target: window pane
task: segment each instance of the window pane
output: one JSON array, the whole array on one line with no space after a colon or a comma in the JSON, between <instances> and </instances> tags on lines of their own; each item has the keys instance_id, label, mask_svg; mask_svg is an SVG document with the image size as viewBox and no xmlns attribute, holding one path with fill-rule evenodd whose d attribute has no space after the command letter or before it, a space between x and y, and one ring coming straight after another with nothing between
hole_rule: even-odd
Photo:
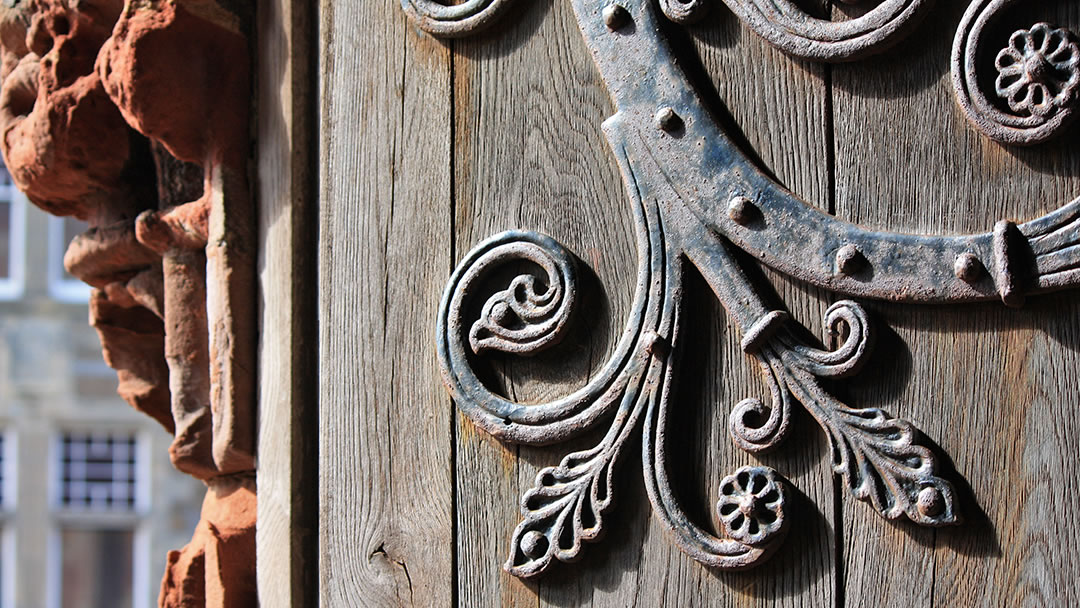
<instances>
[{"instance_id":1,"label":"window pane","mask_svg":"<svg viewBox=\"0 0 1080 608\"><path fill-rule=\"evenodd\" d=\"M136 460L136 440L134 436L93 435L72 433L64 436L62 442L62 453L61 504L68 508L93 510L130 511L135 509Z\"/></svg>"},{"instance_id":2,"label":"window pane","mask_svg":"<svg viewBox=\"0 0 1080 608\"><path fill-rule=\"evenodd\" d=\"M66 529L61 532L62 572L62 608L128 608L132 607L133 581L133 549L134 533L130 530L84 530Z\"/></svg>"}]
</instances>

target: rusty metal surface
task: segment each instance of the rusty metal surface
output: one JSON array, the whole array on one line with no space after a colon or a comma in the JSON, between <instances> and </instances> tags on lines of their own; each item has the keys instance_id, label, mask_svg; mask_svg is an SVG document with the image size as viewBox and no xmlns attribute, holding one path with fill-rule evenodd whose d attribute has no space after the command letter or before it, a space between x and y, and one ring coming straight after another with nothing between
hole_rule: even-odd
<instances>
[{"instance_id":1,"label":"rusty metal surface","mask_svg":"<svg viewBox=\"0 0 1080 608\"><path fill-rule=\"evenodd\" d=\"M1018 307L1029 293L1076 286L1080 279L1080 198L1026 224L1002 219L983 234L963 236L912 235L869 230L820 212L770 179L738 149L698 98L662 33L660 14L670 17L675 2L572 0L578 23L617 110L602 126L622 174L637 226L639 263L634 301L622 335L610 359L583 389L544 405L520 405L488 389L472 369L472 358L489 350L528 356L561 340L577 294L573 256L551 238L517 230L491 237L465 256L446 287L438 317L438 354L443 378L459 408L488 433L507 441L541 445L563 441L604 422L609 430L595 447L567 455L558 466L542 469L521 502L522 520L513 533L506 570L522 578L540 574L556 562L580 559L584 543L598 540L616 496L612 473L640 427L644 483L656 518L683 551L705 565L722 569L747 569L767 559L783 542L786 481L764 466L739 470L722 482L716 511L724 539L691 522L672 491L665 459L668 409L675 404L673 379L680 357L680 311L683 273L689 263L699 270L739 331L743 349L757 361L772 400L745 399L734 406L727 424L733 443L750 454L778 448L790 429L792 408L799 403L819 424L830 442L834 469L853 495L884 517L937 527L961 521L954 487L938 473L940 458L922 443L916 427L879 409L848 406L828 393L820 381L856 374L873 344L873 330L861 305L844 299L827 309L825 327L840 344L830 352L802 342L788 313L767 303L749 278L736 248L790 276L845 295L909 302L969 302L993 299ZM868 14L878 17L850 25L829 44L791 43L789 52L826 60L850 59L878 49L906 31L925 2L885 1ZM525 260L540 268L545 283L525 272L492 296L482 292L497 266ZM725 1L753 26L759 17L777 28L777 2ZM781 11L791 31L812 35L817 25L793 10ZM488 295L477 319L466 316ZM1063 34L1046 33L1033 48ZM1064 58L1058 48L1047 61Z\"/></svg>"},{"instance_id":2,"label":"rusty metal surface","mask_svg":"<svg viewBox=\"0 0 1080 608\"><path fill-rule=\"evenodd\" d=\"M1027 30L1017 30L1007 40L992 42L986 39L990 26L1006 9L1016 4L1016 0L972 0L959 26L952 51L952 77L957 99L968 120L985 135L999 142L1016 145L1031 145L1044 142L1063 133L1076 117L1078 110L1077 90L1080 85L1080 52L1075 34L1065 29L1053 27L1045 23L1037 23ZM985 44L994 44L993 48L1003 48L997 55L992 66L982 66L996 68L995 90L996 100L990 99L980 85L980 49Z\"/></svg>"}]
</instances>

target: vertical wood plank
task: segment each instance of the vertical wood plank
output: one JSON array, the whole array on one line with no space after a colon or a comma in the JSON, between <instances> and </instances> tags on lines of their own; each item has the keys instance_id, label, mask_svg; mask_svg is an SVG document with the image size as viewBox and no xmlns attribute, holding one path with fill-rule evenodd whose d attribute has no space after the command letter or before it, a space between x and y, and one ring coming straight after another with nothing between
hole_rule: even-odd
<instances>
[{"instance_id":1,"label":"vertical wood plank","mask_svg":"<svg viewBox=\"0 0 1080 608\"><path fill-rule=\"evenodd\" d=\"M547 400L580 387L607 356L626 316L636 265L633 228L620 179L600 129L601 121L613 112L580 34L569 3L558 0L523 2L491 32L456 44L455 75L456 242L458 258L490 234L513 228L535 230L555 237L584 261L583 296L573 337L552 351L525 360L508 357L495 360L494 379L515 399L527 402ZM548 583L523 583L503 571L513 529L519 521L519 501L541 467L557 464L563 455L597 440L595 435L542 449L499 444L459 414L457 450L459 597L462 606L538 606L541 602L538 591ZM607 546L586 546L584 564L604 556ZM631 455L623 465L639 466Z\"/></svg>"},{"instance_id":2,"label":"vertical wood plank","mask_svg":"<svg viewBox=\"0 0 1080 608\"><path fill-rule=\"evenodd\" d=\"M868 370L849 383L852 403L881 407L916 424L955 461L966 523L941 531L882 521L868 507L844 497L846 601L851 606L1001 606L1071 604L1080 567L1080 545L1069 527L1068 506L1079 499L1073 471L1080 449L1073 438L1080 428L1071 412L1080 399L1076 376L1077 323L1080 301L1075 292L1030 298L1023 310L1009 310L998 304L946 307L923 307L870 304L885 338ZM988 141L967 125L954 101L948 73L951 41L967 2L939 3L915 36L879 58L836 68L837 212L846 219L881 228L926 233L988 231L999 218L1030 219L1080 196L1080 153L1070 144L1075 132L1058 143L1028 149L1006 148ZM1008 24L1026 28L1037 20L1080 26L1080 11L1073 2L1053 4L1010 14Z\"/></svg>"},{"instance_id":3,"label":"vertical wood plank","mask_svg":"<svg viewBox=\"0 0 1080 608\"><path fill-rule=\"evenodd\" d=\"M316 269L314 230L315 209L312 141L314 97L310 47L314 33L313 6L293 0L276 0L264 3L257 12L258 73L257 124L258 162L256 188L258 207L260 253L258 271L261 298L257 474L259 495L256 531L256 565L260 606L264 607L315 607L317 588L317 548L315 543L317 503L316 446L309 436L316 421L316 298L307 281Z\"/></svg>"},{"instance_id":4,"label":"vertical wood plank","mask_svg":"<svg viewBox=\"0 0 1080 608\"><path fill-rule=\"evenodd\" d=\"M630 210L618 174L598 126L614 111L584 45L568 2L537 0L508 15L495 32L454 44L456 241L457 258L489 234L514 227L550 233L578 255L595 274L583 297L584 317L571 344L530 359L494 358L490 380L518 400L535 403L579 388L609 355L629 307L636 265ZM806 496L805 515L774 562L749 573L725 574L707 570L677 550L653 522L641 478L638 441L627 448L617 486L617 503L606 519L610 532L598 543L585 546L582 561L571 566L557 565L538 582L521 583L501 570L519 514L518 501L541 467L556 464L564 454L593 445L596 434L556 446L533 448L499 444L459 415L457 429L458 594L461 605L595 605L599 606L756 605L819 606L834 604L833 484L824 441L809 417L796 417L796 430L785 447L762 460L785 473ZM829 205L829 144L826 69L789 60L753 35L720 5L708 22L692 29L694 47L685 50L698 53L723 101L718 110L731 112L752 148L785 184L827 209ZM727 436L726 419L731 407L742 398L765 394L755 367L738 348L738 339L702 280L693 277L686 297L689 346L681 376L671 435L685 438L670 459L686 507L708 528L720 478L755 459L739 451ZM818 335L825 304L823 295L769 274L792 314Z\"/></svg>"},{"instance_id":5,"label":"vertical wood plank","mask_svg":"<svg viewBox=\"0 0 1080 608\"><path fill-rule=\"evenodd\" d=\"M319 296L320 384L319 389L320 601L324 606L447 606L453 601L451 408L439 381L433 332L438 300L451 263L450 167L450 63L448 47L409 26L396 0L320 3L320 195Z\"/></svg>"}]
</instances>

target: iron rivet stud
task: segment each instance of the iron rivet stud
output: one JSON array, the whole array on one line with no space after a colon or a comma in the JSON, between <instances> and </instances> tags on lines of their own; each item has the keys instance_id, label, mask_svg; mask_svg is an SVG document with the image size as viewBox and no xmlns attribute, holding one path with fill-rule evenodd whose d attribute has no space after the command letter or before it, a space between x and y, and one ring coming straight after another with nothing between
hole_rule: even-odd
<instances>
[{"instance_id":1,"label":"iron rivet stud","mask_svg":"<svg viewBox=\"0 0 1080 608\"><path fill-rule=\"evenodd\" d=\"M842 246L837 252L836 257L836 265L840 273L850 276L861 270L866 262L866 260L862 253L852 244Z\"/></svg>"},{"instance_id":2,"label":"iron rivet stud","mask_svg":"<svg viewBox=\"0 0 1080 608\"><path fill-rule=\"evenodd\" d=\"M609 30L613 31L622 28L628 21L630 16L628 12L622 5L613 3L608 5L603 9L602 13L604 21Z\"/></svg>"},{"instance_id":3,"label":"iron rivet stud","mask_svg":"<svg viewBox=\"0 0 1080 608\"><path fill-rule=\"evenodd\" d=\"M728 214L731 219L738 224L745 225L752 221L756 208L755 204L748 198L744 196L736 196L731 199L728 209Z\"/></svg>"},{"instance_id":4,"label":"iron rivet stud","mask_svg":"<svg viewBox=\"0 0 1080 608\"><path fill-rule=\"evenodd\" d=\"M670 132L678 129L683 122L674 109L668 106L658 110L654 117L657 127L665 131Z\"/></svg>"},{"instance_id":5,"label":"iron rivet stud","mask_svg":"<svg viewBox=\"0 0 1080 608\"><path fill-rule=\"evenodd\" d=\"M978 280L982 277L984 271L984 267L978 257L970 253L965 253L957 256L954 265L954 270L956 277L968 283L972 283Z\"/></svg>"},{"instance_id":6,"label":"iron rivet stud","mask_svg":"<svg viewBox=\"0 0 1080 608\"><path fill-rule=\"evenodd\" d=\"M932 486L928 486L920 491L917 497L917 508L919 513L925 517L933 518L939 516L944 512L945 504L944 498L938 488Z\"/></svg>"},{"instance_id":7,"label":"iron rivet stud","mask_svg":"<svg viewBox=\"0 0 1080 608\"><path fill-rule=\"evenodd\" d=\"M649 331L644 336L644 342L647 352L654 357L661 358L665 356L670 350L669 345L665 339L655 332Z\"/></svg>"}]
</instances>

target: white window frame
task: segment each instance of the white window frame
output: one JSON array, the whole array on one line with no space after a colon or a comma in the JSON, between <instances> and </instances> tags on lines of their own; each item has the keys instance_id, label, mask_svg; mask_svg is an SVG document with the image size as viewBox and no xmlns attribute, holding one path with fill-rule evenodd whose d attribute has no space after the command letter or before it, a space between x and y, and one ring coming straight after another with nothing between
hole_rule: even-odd
<instances>
[{"instance_id":1,"label":"white window frame","mask_svg":"<svg viewBox=\"0 0 1080 608\"><path fill-rule=\"evenodd\" d=\"M6 516L14 512L17 502L17 468L14 457L17 453L17 435L13 432L6 430L0 430L0 438L2 438L2 470L2 499L0 499L0 513Z\"/></svg>"},{"instance_id":2,"label":"white window frame","mask_svg":"<svg viewBox=\"0 0 1080 608\"><path fill-rule=\"evenodd\" d=\"M10 205L9 227L10 231L8 242L9 249L8 254L9 265L7 278L0 278L0 299L5 301L16 300L22 297L25 286L26 207L28 202L26 196L12 184L0 186L0 199L6 199Z\"/></svg>"},{"instance_id":3,"label":"white window frame","mask_svg":"<svg viewBox=\"0 0 1080 608\"><path fill-rule=\"evenodd\" d=\"M18 453L17 436L14 432L0 429L0 435L3 439L2 452L2 472L3 476L2 485L3 498L0 502L0 522L4 523L0 541L0 561L3 565L0 569L0 608L10 608L15 606L16 544L15 526L11 520L17 506L18 498L16 491L18 486L17 479L17 468L15 458Z\"/></svg>"},{"instance_id":4,"label":"white window frame","mask_svg":"<svg viewBox=\"0 0 1080 608\"><path fill-rule=\"evenodd\" d=\"M65 303L84 304L88 301L92 287L77 279L65 277L64 262L64 256L68 245L64 240L64 218L50 215L48 229L48 270L47 274L49 294L54 299Z\"/></svg>"},{"instance_id":5,"label":"white window frame","mask_svg":"<svg viewBox=\"0 0 1080 608\"><path fill-rule=\"evenodd\" d=\"M47 538L46 604L47 608L60 608L62 593L62 554L61 531L64 527L97 530L131 530L133 534L132 561L132 603L134 608L142 608L151 592L149 565L151 558L151 530L147 515L150 511L152 498L150 438L142 431L132 428L63 428L55 431L50 443L49 500L53 515ZM97 434L135 437L135 508L130 512L82 511L62 505L63 437L70 434Z\"/></svg>"},{"instance_id":6,"label":"white window frame","mask_svg":"<svg viewBox=\"0 0 1080 608\"><path fill-rule=\"evenodd\" d=\"M2 550L3 570L0 574L3 589L0 595L0 606L11 608L15 606L16 564L17 557L15 525L5 525L0 540L0 552Z\"/></svg>"}]
</instances>

